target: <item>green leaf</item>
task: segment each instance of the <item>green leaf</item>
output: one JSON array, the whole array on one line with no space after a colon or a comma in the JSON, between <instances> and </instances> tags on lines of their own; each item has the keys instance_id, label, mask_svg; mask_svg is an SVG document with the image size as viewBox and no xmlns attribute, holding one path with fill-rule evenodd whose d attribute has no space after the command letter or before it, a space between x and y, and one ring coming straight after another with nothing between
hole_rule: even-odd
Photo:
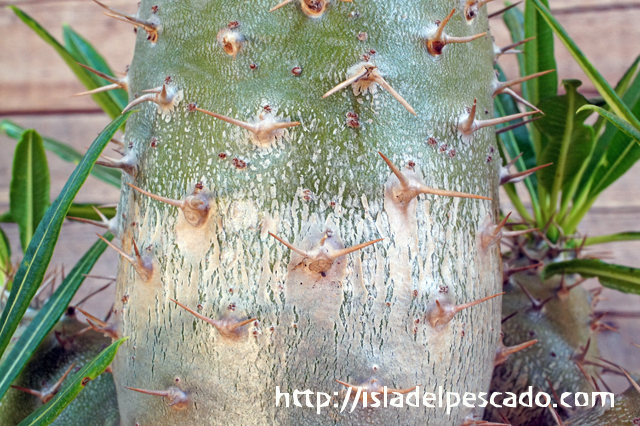
<instances>
[{"instance_id":1,"label":"green leaf","mask_svg":"<svg viewBox=\"0 0 640 426\"><path fill-rule=\"evenodd\" d=\"M63 143L47 137L43 137L43 143L45 148L65 161L71 162L77 165L82 158L82 154L71 147ZM119 188L121 181L121 171L97 165L92 169L91 175L107 183ZM0 132L4 132L8 136L14 139L19 139L25 129L15 123L8 120L2 120L0 123Z\"/></svg>"},{"instance_id":2,"label":"green leaf","mask_svg":"<svg viewBox=\"0 0 640 426\"><path fill-rule=\"evenodd\" d=\"M635 241L640 240L640 232L623 232L625 233L610 234L601 236L589 237L585 239L584 246L614 242L629 241Z\"/></svg>"},{"instance_id":3,"label":"green leaf","mask_svg":"<svg viewBox=\"0 0 640 426\"><path fill-rule=\"evenodd\" d=\"M46 42L52 46L73 72L83 85L89 90L100 87L93 79L90 72L81 67L74 56L41 26L35 20L18 8L14 6L8 6L18 17ZM92 99L112 118L119 116L122 110L116 105L108 94L103 92L92 95Z\"/></svg>"},{"instance_id":4,"label":"green leaf","mask_svg":"<svg viewBox=\"0 0 640 426\"><path fill-rule=\"evenodd\" d=\"M103 373L104 371L114 359L119 347L129 337L124 337L114 342L71 378L67 384L60 390L52 400L35 411L19 424L19 426L43 426L48 425L56 419L64 409L86 386L89 383Z\"/></svg>"},{"instance_id":5,"label":"green leaf","mask_svg":"<svg viewBox=\"0 0 640 426\"><path fill-rule=\"evenodd\" d=\"M49 205L50 178L47 161L42 139L35 130L26 130L22 135L15 149L12 170L12 178L10 188L9 203L11 216L18 223L21 245L25 252L35 231Z\"/></svg>"},{"instance_id":6,"label":"green leaf","mask_svg":"<svg viewBox=\"0 0 640 426\"><path fill-rule=\"evenodd\" d=\"M540 133L545 135L546 145L542 145L539 160L540 164L553 163L552 165L537 172L540 184L551 194L550 207L555 209L558 195L562 191L568 191L570 185L578 179L580 173L586 166L594 145L594 136L592 127L583 124L590 113L584 112L576 114L579 108L588 104L587 100L576 91L581 83L576 80L563 81L567 94L547 99L538 105L545 113L544 117L534 123Z\"/></svg>"},{"instance_id":7,"label":"green leaf","mask_svg":"<svg viewBox=\"0 0 640 426\"><path fill-rule=\"evenodd\" d=\"M105 74L113 76L114 74L108 65L106 61L89 42L72 29L68 24L63 24L63 37L65 41L65 46L77 61ZM128 95L126 91L122 89L117 89L106 92L121 112L127 106L128 102ZM90 73L98 87L111 83L94 74Z\"/></svg>"},{"instance_id":8,"label":"green leaf","mask_svg":"<svg viewBox=\"0 0 640 426\"><path fill-rule=\"evenodd\" d=\"M86 203L75 203L71 205L71 206L67 214L69 216L93 220L100 221L101 219L99 215L95 212L94 207L96 208L108 218L110 219L114 217L116 213L116 207L102 207L98 204Z\"/></svg>"},{"instance_id":9,"label":"green leaf","mask_svg":"<svg viewBox=\"0 0 640 426\"><path fill-rule=\"evenodd\" d=\"M600 74L590 62L551 13L545 3L541 0L527 0L534 3L537 9L545 20L551 27L561 41L592 82L598 91L604 98L614 113L629 122L636 129L640 130L640 122L626 105L622 101L610 85Z\"/></svg>"},{"instance_id":10,"label":"green leaf","mask_svg":"<svg viewBox=\"0 0 640 426\"><path fill-rule=\"evenodd\" d=\"M67 212L74 198L88 176L95 162L106 145L120 126L130 116L129 112L115 119L104 129L93 143L66 183L60 194L46 212L44 217L38 226L15 276L11 292L0 318L0 358L4 352L12 336L42 281L48 266L64 220Z\"/></svg>"},{"instance_id":11,"label":"green leaf","mask_svg":"<svg viewBox=\"0 0 640 426\"><path fill-rule=\"evenodd\" d=\"M595 173L593 186L589 194L589 198L593 200L607 187L617 180L620 177L640 159L640 132L628 123L612 113L601 108L591 105L585 105L581 110L595 111L603 116L616 127L619 131L612 140L605 154L605 158ZM640 112L640 101L633 110Z\"/></svg>"},{"instance_id":12,"label":"green leaf","mask_svg":"<svg viewBox=\"0 0 640 426\"><path fill-rule=\"evenodd\" d=\"M22 370L42 340L58 321L67 308L73 297L85 278L84 274L89 273L108 245L99 239L76 264L60 285L30 323L3 363L0 367L0 400L2 398L11 384ZM108 240L112 240L113 236L108 233L103 236Z\"/></svg>"},{"instance_id":13,"label":"green leaf","mask_svg":"<svg viewBox=\"0 0 640 426\"><path fill-rule=\"evenodd\" d=\"M593 111L598 113L604 117L626 135L630 137L640 144L640 130L636 129L629 123L618 116L602 108L598 107L594 105L585 105L578 110L578 113L587 110Z\"/></svg>"},{"instance_id":14,"label":"green leaf","mask_svg":"<svg viewBox=\"0 0 640 426\"><path fill-rule=\"evenodd\" d=\"M525 39L524 20L524 14L517 8L511 8L503 14L503 20L510 33L512 42L515 43L519 42ZM516 58L518 62L520 74L522 76L526 75L526 68L524 55L518 54ZM522 85L522 94L525 99L529 99L529 96L526 85ZM525 43L523 50L526 52L527 46ZM508 2L504 5L509 5Z\"/></svg>"},{"instance_id":15,"label":"green leaf","mask_svg":"<svg viewBox=\"0 0 640 426\"><path fill-rule=\"evenodd\" d=\"M526 44L524 57L525 67L524 75L530 75L538 72L557 69L554 54L554 40L552 30L548 24L543 20L543 16L527 1L525 7L524 20L525 38L536 37ZM540 101L557 95L558 81L558 77L556 71L523 83L523 87L527 87L523 91L527 96L527 100L533 104L538 105ZM535 0L547 5L547 0Z\"/></svg>"},{"instance_id":16,"label":"green leaf","mask_svg":"<svg viewBox=\"0 0 640 426\"><path fill-rule=\"evenodd\" d=\"M558 274L563 273L569 274L576 273L586 278L593 277L597 277L602 285L606 287L627 293L640 294L640 269L611 264L606 263L596 259L577 259L568 261L549 264L544 270L542 275L545 278Z\"/></svg>"},{"instance_id":17,"label":"green leaf","mask_svg":"<svg viewBox=\"0 0 640 426\"><path fill-rule=\"evenodd\" d=\"M4 287L7 278L5 272L11 271L11 251L10 242L3 230L0 227L0 288Z\"/></svg>"}]
</instances>

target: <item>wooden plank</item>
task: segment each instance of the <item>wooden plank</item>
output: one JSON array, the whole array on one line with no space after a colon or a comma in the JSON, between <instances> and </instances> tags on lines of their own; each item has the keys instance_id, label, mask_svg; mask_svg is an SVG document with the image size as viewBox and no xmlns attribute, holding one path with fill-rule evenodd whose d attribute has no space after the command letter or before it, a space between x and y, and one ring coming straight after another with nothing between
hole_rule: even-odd
<instances>
[{"instance_id":1,"label":"wooden plank","mask_svg":"<svg viewBox=\"0 0 640 426\"><path fill-rule=\"evenodd\" d=\"M63 109L94 109L95 105L90 97L74 98L70 96L84 89L63 61L52 48L38 37L7 8L1 8L0 13L0 38L2 45L0 52L0 90L3 100L0 106L0 114L9 111L50 110ZM27 2L19 5L62 43L62 23L66 22L91 42L107 59L114 71L123 73L133 54L135 37L132 26L104 16L99 6L89 0L80 2L51 2L34 4ZM134 10L135 5L129 1L111 0L113 7L128 11Z\"/></svg>"}]
</instances>

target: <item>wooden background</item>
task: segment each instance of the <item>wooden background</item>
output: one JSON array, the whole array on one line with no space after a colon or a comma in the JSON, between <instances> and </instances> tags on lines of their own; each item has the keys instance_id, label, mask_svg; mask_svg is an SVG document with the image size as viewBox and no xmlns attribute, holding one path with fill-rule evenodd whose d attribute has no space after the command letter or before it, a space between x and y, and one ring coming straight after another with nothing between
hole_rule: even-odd
<instances>
[{"instance_id":1,"label":"wooden background","mask_svg":"<svg viewBox=\"0 0 640 426\"><path fill-rule=\"evenodd\" d=\"M69 96L84 89L56 53L29 29L9 10L3 7L0 11L0 118L9 118L28 128L35 128L42 134L70 144L82 152L109 121L88 97L74 98ZM560 21L607 80L615 84L640 51L640 2L628 0L551 0L551 7ZM124 71L133 54L134 34L130 25L103 16L100 7L88 0L19 0L8 2L0 0L0 6L16 4L37 20L56 37L61 40L61 23L66 22L95 45L108 60L114 71ZM640 163L602 195L582 224L580 230L588 235L599 235L625 231L640 231ZM599 335L601 351L605 357L640 373L640 349L630 345L631 341L640 344L640 297L624 295L604 289L603 295L606 299L598 305L598 311L611 311L609 323L621 329L619 333L606 332ZM95 240L98 228L67 221L64 226L52 264L62 264L67 271ZM630 266L640 267L640 241L604 245L594 249L609 261ZM14 140L0 135L0 213L7 210ZM559 75L561 79L580 78L584 83L580 91L588 97L598 94L562 45L556 42ZM119 194L118 190L90 177L75 201L82 202L117 203ZM56 197L74 167L52 155L48 155L52 177L51 196ZM113 284L103 295L84 307L101 316L108 310L115 290ZM105 276L115 276L116 255L109 250L92 273ZM509 44L508 32L498 17L491 20L491 29L498 45ZM21 257L17 228L14 224L1 224L13 243L15 262ZM108 4L119 10L135 12L136 0L109 0ZM514 57L504 57L500 61L509 76L517 76ZM103 281L87 280L76 300L102 285ZM617 391L626 387L625 381L610 377L608 381ZM501 8L501 1L488 4L490 12ZM589 288L598 287L597 281L590 279Z\"/></svg>"}]
</instances>

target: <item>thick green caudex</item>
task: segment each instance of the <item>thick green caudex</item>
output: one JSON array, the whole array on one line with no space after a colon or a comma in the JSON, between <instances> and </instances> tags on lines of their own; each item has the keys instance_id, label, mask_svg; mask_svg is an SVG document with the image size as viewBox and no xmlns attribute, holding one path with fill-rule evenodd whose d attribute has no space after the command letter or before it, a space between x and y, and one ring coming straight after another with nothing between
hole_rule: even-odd
<instances>
[{"instance_id":1,"label":"thick green caudex","mask_svg":"<svg viewBox=\"0 0 640 426\"><path fill-rule=\"evenodd\" d=\"M277 3L263 0L246 4L233 1L142 2L135 18L114 10L108 12L139 27L135 55L127 76L131 108L142 109L128 120L124 157L99 163L121 168L125 184L117 216L121 251L115 316L120 335L130 336L117 355L113 368L123 424L151 425L376 423L381 424L457 424L481 418L481 411L418 408L358 410L350 414L331 408L318 415L313 408L275 408L275 391L311 390L332 393L371 383L407 390L421 384L421 391L486 392L499 339L500 298L463 305L501 292L500 255L495 241L481 248L482 234L492 233L497 214L498 162L486 159L497 148L492 125L509 120L493 120L494 54L485 11L480 3L408 1L347 3L303 0L270 11Z\"/></svg>"}]
</instances>

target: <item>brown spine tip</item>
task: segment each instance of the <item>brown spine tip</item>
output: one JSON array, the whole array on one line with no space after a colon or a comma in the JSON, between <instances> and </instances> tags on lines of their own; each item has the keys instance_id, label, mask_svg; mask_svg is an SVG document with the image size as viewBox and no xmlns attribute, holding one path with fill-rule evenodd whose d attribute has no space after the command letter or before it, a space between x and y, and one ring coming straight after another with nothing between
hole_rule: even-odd
<instances>
[{"instance_id":1,"label":"brown spine tip","mask_svg":"<svg viewBox=\"0 0 640 426\"><path fill-rule=\"evenodd\" d=\"M180 389L174 386L169 387L165 390L157 391L159 390L149 390L137 388L129 387L125 386L125 388L131 390L148 395L159 396L163 397L168 399L169 405L173 410L181 411L187 408L189 401L188 397L186 393Z\"/></svg>"},{"instance_id":2,"label":"brown spine tip","mask_svg":"<svg viewBox=\"0 0 640 426\"><path fill-rule=\"evenodd\" d=\"M89 313L76 306L75 308L83 314L87 318L87 322L95 332L103 333L106 337L110 337L114 340L118 340L120 337L117 328L117 324L109 324L106 322L101 320Z\"/></svg>"},{"instance_id":3,"label":"brown spine tip","mask_svg":"<svg viewBox=\"0 0 640 426\"><path fill-rule=\"evenodd\" d=\"M147 39L154 44L157 43L159 26L157 24L147 21L139 19L135 17L113 9L98 1L94 0L95 4L96 3L108 11L110 13L104 12L105 16L106 15L130 24L143 29L147 34Z\"/></svg>"},{"instance_id":4,"label":"brown spine tip","mask_svg":"<svg viewBox=\"0 0 640 426\"><path fill-rule=\"evenodd\" d=\"M499 47L494 44L494 63L498 62L499 57L506 54L519 54L524 52L514 48L524 44L536 38L535 37L531 37L511 44L503 47Z\"/></svg>"},{"instance_id":5,"label":"brown spine tip","mask_svg":"<svg viewBox=\"0 0 640 426\"><path fill-rule=\"evenodd\" d=\"M491 198L478 195L452 191L442 190L429 187L423 184L419 178L413 173L402 173L385 155L378 151L379 154L393 173L397 178L398 182L391 183L390 189L396 202L404 204L409 202L415 198L420 194L429 194L442 196L491 200Z\"/></svg>"},{"instance_id":6,"label":"brown spine tip","mask_svg":"<svg viewBox=\"0 0 640 426\"><path fill-rule=\"evenodd\" d=\"M151 261L147 258L142 257L139 252L136 243L132 240L136 256L135 257L128 254L100 235L96 234L99 238L105 242L108 246L112 248L117 252L130 263L141 278L145 281L149 281L153 273L153 266Z\"/></svg>"},{"instance_id":7,"label":"brown spine tip","mask_svg":"<svg viewBox=\"0 0 640 426\"><path fill-rule=\"evenodd\" d=\"M477 99L474 99L474 102L468 115L466 114L459 119L458 129L461 135L467 139L473 135L473 133L483 128L492 126L504 123L538 113L540 111L532 111L514 114L508 116L482 120L476 120L475 115L477 107Z\"/></svg>"},{"instance_id":8,"label":"brown spine tip","mask_svg":"<svg viewBox=\"0 0 640 426\"><path fill-rule=\"evenodd\" d=\"M543 165L537 166L527 170L521 172L511 173L508 170L508 165L505 167L501 167L499 174L499 181L501 186L508 183L515 183L519 182L523 180L537 171L552 165L554 163L548 163Z\"/></svg>"},{"instance_id":9,"label":"brown spine tip","mask_svg":"<svg viewBox=\"0 0 640 426\"><path fill-rule=\"evenodd\" d=\"M532 310L542 310L545 305L554 297L552 296L544 300L541 300L534 297L529 291L522 283L518 282L518 285L530 301L532 305ZM526 266L525 267L510 269L512 275L516 269L520 270L518 272L540 266L544 265L541 261L540 263Z\"/></svg>"},{"instance_id":10,"label":"brown spine tip","mask_svg":"<svg viewBox=\"0 0 640 426\"><path fill-rule=\"evenodd\" d=\"M501 333L500 341L496 353L494 360L494 367L502 364L507 361L510 356L515 353L525 349L537 343L539 340L533 340L517 345L510 347L505 346L503 343L503 337Z\"/></svg>"},{"instance_id":11,"label":"brown spine tip","mask_svg":"<svg viewBox=\"0 0 640 426\"><path fill-rule=\"evenodd\" d=\"M233 319L214 320L214 319L207 317L180 303L173 299L169 299L193 315L202 320L207 322L215 327L222 336L231 340L238 340L246 336L241 329L245 326L257 320L257 318L251 318L246 320L240 321Z\"/></svg>"},{"instance_id":12,"label":"brown spine tip","mask_svg":"<svg viewBox=\"0 0 640 426\"><path fill-rule=\"evenodd\" d=\"M542 118L542 116L538 116L527 120L523 120L519 122L512 124L508 126L502 127L496 130L496 135L499 135L515 129L521 127L538 120Z\"/></svg>"},{"instance_id":13,"label":"brown spine tip","mask_svg":"<svg viewBox=\"0 0 640 426\"><path fill-rule=\"evenodd\" d=\"M532 74L527 76L522 77L512 80L503 82L501 81L495 81L493 84L493 97L494 97L500 94L506 94L510 95L513 99L530 108L537 112L542 113L538 108L523 98L511 89L510 87L556 71L554 70L549 70Z\"/></svg>"},{"instance_id":14,"label":"brown spine tip","mask_svg":"<svg viewBox=\"0 0 640 426\"><path fill-rule=\"evenodd\" d=\"M291 250L303 257L303 261L310 271L319 273L324 276L331 268L338 258L359 250L383 240L382 238L359 244L351 247L337 249L324 244L325 240L329 237L326 233L319 242L315 249L307 251L303 250L287 242L269 231L271 236Z\"/></svg>"},{"instance_id":15,"label":"brown spine tip","mask_svg":"<svg viewBox=\"0 0 640 426\"><path fill-rule=\"evenodd\" d=\"M106 85L89 91L81 92L72 96L79 96L90 95L106 91L117 89L121 89L128 90L128 77L121 78L117 78L113 77L101 72L81 63L77 63L82 67L111 83L112 84Z\"/></svg>"},{"instance_id":16,"label":"brown spine tip","mask_svg":"<svg viewBox=\"0 0 640 426\"><path fill-rule=\"evenodd\" d=\"M389 84L377 71L377 67L368 62L364 62L351 69L346 80L340 83L331 89L322 96L323 99L351 85L354 85L354 93L365 93L370 90L371 85L375 82L392 95L406 110L415 115L417 115L413 107L392 88Z\"/></svg>"},{"instance_id":17,"label":"brown spine tip","mask_svg":"<svg viewBox=\"0 0 640 426\"><path fill-rule=\"evenodd\" d=\"M489 20L490 19L494 17L498 16L515 7L522 3L523 0L520 0L504 8L492 13L488 15Z\"/></svg>"},{"instance_id":18,"label":"brown spine tip","mask_svg":"<svg viewBox=\"0 0 640 426\"><path fill-rule=\"evenodd\" d=\"M458 305L446 304L441 304L439 300L436 300L435 305L428 314L428 319L432 327L443 326L451 321L456 314L461 311L468 308L505 294L504 292L489 296L473 301Z\"/></svg>"},{"instance_id":19,"label":"brown spine tip","mask_svg":"<svg viewBox=\"0 0 640 426\"><path fill-rule=\"evenodd\" d=\"M445 27L454 14L457 9L452 9L448 16L443 19L439 24L434 34L426 39L426 45L428 52L433 56L441 55L445 46L452 43L465 43L473 41L486 35L487 32L465 37L456 37L448 36L444 31Z\"/></svg>"},{"instance_id":20,"label":"brown spine tip","mask_svg":"<svg viewBox=\"0 0 640 426\"><path fill-rule=\"evenodd\" d=\"M11 387L26 393L36 396L45 404L51 400L57 394L60 389L62 384L71 371L75 366L75 361L56 382L54 385L48 388L44 388L40 391L38 391L18 386L11 385Z\"/></svg>"}]
</instances>

